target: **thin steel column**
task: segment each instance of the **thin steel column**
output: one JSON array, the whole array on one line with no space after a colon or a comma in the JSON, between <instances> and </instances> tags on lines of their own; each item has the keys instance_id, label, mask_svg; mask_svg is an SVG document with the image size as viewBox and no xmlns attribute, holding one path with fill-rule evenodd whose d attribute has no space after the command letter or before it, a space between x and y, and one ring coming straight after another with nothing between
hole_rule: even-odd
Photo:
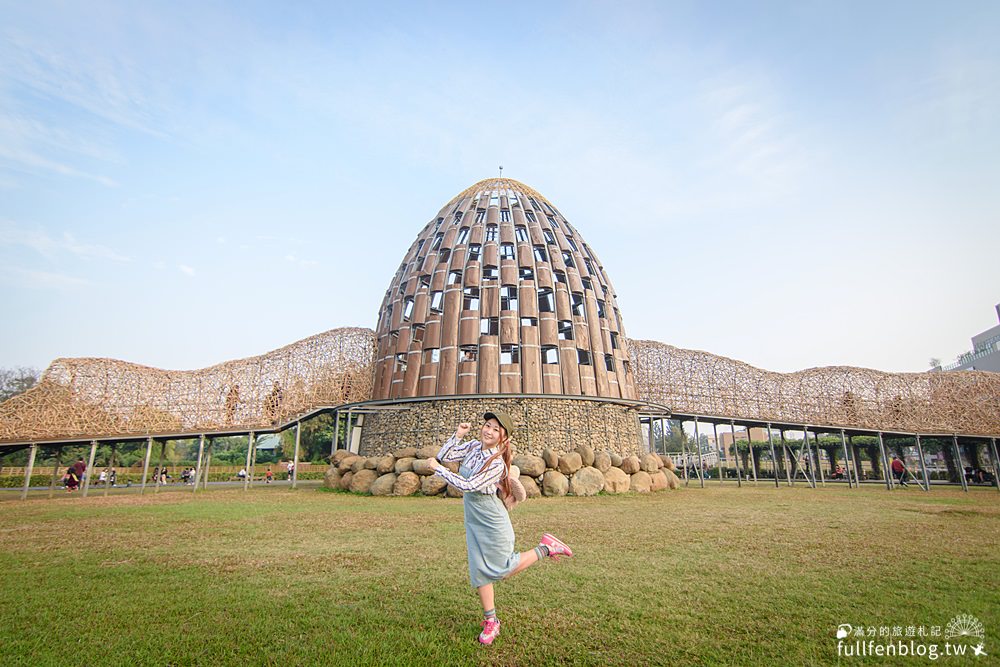
<instances>
[{"instance_id":1,"label":"thin steel column","mask_svg":"<svg viewBox=\"0 0 1000 667\"><path fill-rule=\"evenodd\" d=\"M56 446L56 460L50 485L48 496L49 499L53 498L56 481L58 477L58 473L61 462L62 446Z\"/></svg>"},{"instance_id":2,"label":"thin steel column","mask_svg":"<svg viewBox=\"0 0 1000 667\"><path fill-rule=\"evenodd\" d=\"M654 441L653 419L651 416L648 421L649 429L648 427L649 435L649 452L656 452ZM588 415L589 418L589 412Z\"/></svg>"},{"instance_id":3,"label":"thin steel column","mask_svg":"<svg viewBox=\"0 0 1000 667\"><path fill-rule=\"evenodd\" d=\"M91 440L91 448L88 461L88 465L85 473L84 485L82 495L83 497L87 497L92 476L94 459L96 455L97 444L97 440Z\"/></svg>"},{"instance_id":4,"label":"thin steel column","mask_svg":"<svg viewBox=\"0 0 1000 667\"><path fill-rule=\"evenodd\" d=\"M806 459L810 463L810 468L814 465L813 460L809 436L808 427L804 425L803 434L803 443ZM815 477L815 470L811 471L807 469L805 472L807 480L809 483L811 488L816 488ZM800 455L802 450L800 448Z\"/></svg>"},{"instance_id":5,"label":"thin steel column","mask_svg":"<svg viewBox=\"0 0 1000 667\"><path fill-rule=\"evenodd\" d=\"M720 486L723 486L723 474L722 461L723 457L720 451L717 428L717 423L713 421L712 423L713 429L714 445L718 462L718 466Z\"/></svg>"},{"instance_id":6,"label":"thin steel column","mask_svg":"<svg viewBox=\"0 0 1000 667\"><path fill-rule=\"evenodd\" d=\"M164 472L163 464L165 456L165 448L168 441L164 440L161 443L161 448L159 457L159 461L157 469L156 482L154 489L154 493L158 493L163 483L165 477Z\"/></svg>"},{"instance_id":7,"label":"thin steel column","mask_svg":"<svg viewBox=\"0 0 1000 667\"><path fill-rule=\"evenodd\" d=\"M735 429L733 420L730 419L732 447L734 455L734 462L736 467L738 487L742 486L743 473L741 472L738 449L736 445L735 434Z\"/></svg>"},{"instance_id":8,"label":"thin steel column","mask_svg":"<svg viewBox=\"0 0 1000 667\"><path fill-rule=\"evenodd\" d=\"M244 491L247 491L249 487L249 481L251 476L251 472L250 468L251 464L251 457L254 444L254 432L251 431L248 435L248 445L245 469L246 474L244 478Z\"/></svg>"},{"instance_id":9,"label":"thin steel column","mask_svg":"<svg viewBox=\"0 0 1000 667\"><path fill-rule=\"evenodd\" d=\"M768 439L771 455L775 487L778 488L779 484L776 455L774 447L772 430L772 426L769 421L767 424Z\"/></svg>"},{"instance_id":10,"label":"thin steel column","mask_svg":"<svg viewBox=\"0 0 1000 667\"><path fill-rule=\"evenodd\" d=\"M926 467L920 436L920 434L915 434L916 444L922 476L924 481L923 490L928 493L930 488L929 477Z\"/></svg>"},{"instance_id":11,"label":"thin steel column","mask_svg":"<svg viewBox=\"0 0 1000 667\"><path fill-rule=\"evenodd\" d=\"M210 472L210 467L214 443L214 439L209 437L206 452L206 456L204 470L202 477L202 489L207 491Z\"/></svg>"},{"instance_id":12,"label":"thin steel column","mask_svg":"<svg viewBox=\"0 0 1000 667\"><path fill-rule=\"evenodd\" d=\"M340 435L340 410L334 410L334 426L333 435L331 439L331 456L339 449Z\"/></svg>"},{"instance_id":13,"label":"thin steel column","mask_svg":"<svg viewBox=\"0 0 1000 667\"><path fill-rule=\"evenodd\" d=\"M354 432L353 423L354 419L353 410L349 408L347 416L347 446L348 450L354 453L353 446L353 430ZM567 421L567 426L570 424Z\"/></svg>"},{"instance_id":14,"label":"thin steel column","mask_svg":"<svg viewBox=\"0 0 1000 667\"><path fill-rule=\"evenodd\" d=\"M297 485L298 464L300 447L301 423L297 421L296 425L294 454L293 457L293 467L291 484L291 488L295 489Z\"/></svg>"},{"instance_id":15,"label":"thin steel column","mask_svg":"<svg viewBox=\"0 0 1000 667\"><path fill-rule=\"evenodd\" d=\"M758 473L755 460L750 431L750 427L747 425L747 437L749 457L753 474L754 485L756 486L758 482ZM735 433L734 435L734 442L735 440Z\"/></svg>"},{"instance_id":16,"label":"thin steel column","mask_svg":"<svg viewBox=\"0 0 1000 667\"><path fill-rule=\"evenodd\" d=\"M105 484L103 496L105 497L108 495L111 484L111 470L113 470L115 461L116 453L116 444L112 444L112 450L109 464L108 468L108 472Z\"/></svg>"},{"instance_id":17,"label":"thin steel column","mask_svg":"<svg viewBox=\"0 0 1000 667\"><path fill-rule=\"evenodd\" d=\"M199 448L197 462L196 464L195 477L192 493L196 493L198 489L201 480L203 456L204 456L205 442L206 437L205 434L201 434L199 440Z\"/></svg>"},{"instance_id":18,"label":"thin steel column","mask_svg":"<svg viewBox=\"0 0 1000 667\"><path fill-rule=\"evenodd\" d=\"M143 474L140 489L140 495L143 494L147 483L148 467L150 461L153 442L152 437L147 437L147 448L144 461Z\"/></svg>"},{"instance_id":19,"label":"thin steel column","mask_svg":"<svg viewBox=\"0 0 1000 667\"><path fill-rule=\"evenodd\" d=\"M884 443L882 431L878 431L878 436L880 452L882 463L883 475L885 479L886 486L888 490L892 490L894 487L891 470L889 469L888 462L888 458Z\"/></svg>"},{"instance_id":20,"label":"thin steel column","mask_svg":"<svg viewBox=\"0 0 1000 667\"><path fill-rule=\"evenodd\" d=\"M846 440L845 432L842 428L840 432L844 456L844 471L850 488L853 488L851 476L851 460L848 453L847 441Z\"/></svg>"},{"instance_id":21,"label":"thin steel column","mask_svg":"<svg viewBox=\"0 0 1000 667\"><path fill-rule=\"evenodd\" d=\"M694 421L695 437L695 446L697 447L698 455L698 470L700 485L703 489L705 485L704 476L704 464L702 454L702 449L700 443L699 422L696 416Z\"/></svg>"},{"instance_id":22,"label":"thin steel column","mask_svg":"<svg viewBox=\"0 0 1000 667\"><path fill-rule=\"evenodd\" d=\"M784 429L780 429L779 433L781 441L783 456L783 461L785 465L786 475L786 481L788 486L793 486L794 482L792 476L791 466L788 448L786 442Z\"/></svg>"},{"instance_id":23,"label":"thin steel column","mask_svg":"<svg viewBox=\"0 0 1000 667\"><path fill-rule=\"evenodd\" d=\"M991 438L990 441L994 462L994 471L993 469L994 482L999 492L1000 490L1000 455L998 452L996 442L996 438Z\"/></svg>"},{"instance_id":24,"label":"thin steel column","mask_svg":"<svg viewBox=\"0 0 1000 667\"><path fill-rule=\"evenodd\" d=\"M965 475L964 465L962 460L961 453L958 443L957 435L953 435L953 447L956 458L956 465L958 474L964 491L968 492L968 484Z\"/></svg>"},{"instance_id":25,"label":"thin steel column","mask_svg":"<svg viewBox=\"0 0 1000 667\"><path fill-rule=\"evenodd\" d=\"M855 481L858 488L860 488L862 477L862 465L856 448L853 443L853 435L847 436L847 442L851 452L851 461L853 466Z\"/></svg>"},{"instance_id":26,"label":"thin steel column","mask_svg":"<svg viewBox=\"0 0 1000 667\"><path fill-rule=\"evenodd\" d=\"M683 458L684 462L683 466L684 470L684 479L686 488L689 484L689 465L690 461L688 460L686 442L686 438L683 432L683 422L678 422L682 432L682 436L681 438Z\"/></svg>"},{"instance_id":27,"label":"thin steel column","mask_svg":"<svg viewBox=\"0 0 1000 667\"><path fill-rule=\"evenodd\" d=\"M25 478L24 483L20 497L20 500L26 500L29 488L30 488L30 479L32 474L38 446L37 444L31 444L30 447L29 457L27 467L25 473Z\"/></svg>"},{"instance_id":28,"label":"thin steel column","mask_svg":"<svg viewBox=\"0 0 1000 667\"><path fill-rule=\"evenodd\" d=\"M821 483L825 488L825 476L821 459L821 451L819 441L818 432L814 432L815 452L816 463L819 473Z\"/></svg>"}]
</instances>

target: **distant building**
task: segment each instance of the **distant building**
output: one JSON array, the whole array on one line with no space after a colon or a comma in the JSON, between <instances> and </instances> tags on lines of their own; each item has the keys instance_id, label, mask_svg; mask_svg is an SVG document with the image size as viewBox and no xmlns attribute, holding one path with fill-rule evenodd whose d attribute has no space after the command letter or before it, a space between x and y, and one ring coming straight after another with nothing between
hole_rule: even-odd
<instances>
[{"instance_id":1,"label":"distant building","mask_svg":"<svg viewBox=\"0 0 1000 667\"><path fill-rule=\"evenodd\" d=\"M973 347L972 351L962 354L955 363L943 367L944 371L961 370L971 370L1000 372L1000 323L978 334L971 339ZM1000 321L1000 304L995 306L998 318Z\"/></svg>"}]
</instances>

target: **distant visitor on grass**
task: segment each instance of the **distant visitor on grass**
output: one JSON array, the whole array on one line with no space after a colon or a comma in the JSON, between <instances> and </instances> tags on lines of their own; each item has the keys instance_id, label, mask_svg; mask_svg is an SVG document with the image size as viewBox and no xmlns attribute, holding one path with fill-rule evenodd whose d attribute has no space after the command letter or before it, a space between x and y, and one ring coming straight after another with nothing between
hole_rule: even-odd
<instances>
[{"instance_id":1,"label":"distant visitor on grass","mask_svg":"<svg viewBox=\"0 0 1000 667\"><path fill-rule=\"evenodd\" d=\"M531 550L519 553L514 550L515 537L507 509L524 497L524 491L511 473L511 447L510 438L513 422L509 415L500 411L485 412L480 440L462 441L471 429L471 423L461 423L436 456L427 460L430 469L463 492L467 550L470 581L478 592L484 613L479 643L490 645L500 632L500 622L495 612L493 584L518 573L546 557L573 556L571 549L549 533L544 533L538 546ZM457 474L443 466L441 462L462 462Z\"/></svg>"}]
</instances>

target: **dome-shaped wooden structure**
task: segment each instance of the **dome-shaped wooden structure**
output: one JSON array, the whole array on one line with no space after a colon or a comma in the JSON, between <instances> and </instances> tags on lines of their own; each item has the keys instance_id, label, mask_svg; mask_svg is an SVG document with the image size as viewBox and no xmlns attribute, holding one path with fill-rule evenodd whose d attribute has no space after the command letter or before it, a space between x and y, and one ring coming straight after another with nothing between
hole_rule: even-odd
<instances>
[{"instance_id":1,"label":"dome-shaped wooden structure","mask_svg":"<svg viewBox=\"0 0 1000 667\"><path fill-rule=\"evenodd\" d=\"M635 394L625 333L614 290L595 252L552 203L532 188L508 177L482 180L450 200L420 232L407 252L384 297L378 322L374 399L387 399L477 394L542 394L633 399Z\"/></svg>"}]
</instances>

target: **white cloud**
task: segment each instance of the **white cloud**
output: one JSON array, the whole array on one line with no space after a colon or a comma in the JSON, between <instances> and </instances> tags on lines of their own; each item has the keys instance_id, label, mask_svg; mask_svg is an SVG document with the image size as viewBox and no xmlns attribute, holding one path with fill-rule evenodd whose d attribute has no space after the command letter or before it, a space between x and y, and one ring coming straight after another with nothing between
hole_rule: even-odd
<instances>
[{"instance_id":1,"label":"white cloud","mask_svg":"<svg viewBox=\"0 0 1000 667\"><path fill-rule=\"evenodd\" d=\"M0 246L21 246L29 248L50 260L57 260L60 252L69 254L85 259L97 259L131 263L132 259L104 245L81 242L77 240L73 234L65 231L61 239L57 240L40 228L29 228L10 220L0 220Z\"/></svg>"},{"instance_id":2,"label":"white cloud","mask_svg":"<svg viewBox=\"0 0 1000 667\"><path fill-rule=\"evenodd\" d=\"M293 254L289 254L285 256L285 260L298 266L303 268L317 265L320 263L315 260L311 260L303 259L299 258Z\"/></svg>"},{"instance_id":3,"label":"white cloud","mask_svg":"<svg viewBox=\"0 0 1000 667\"><path fill-rule=\"evenodd\" d=\"M87 244L78 242L72 234L64 231L62 247L73 254L83 258L88 258L110 260L120 262L132 262L131 258L120 254L113 250L105 246L97 244Z\"/></svg>"},{"instance_id":4,"label":"white cloud","mask_svg":"<svg viewBox=\"0 0 1000 667\"><path fill-rule=\"evenodd\" d=\"M191 276L196 276L196 271L193 267L183 264L178 264L177 269L186 275Z\"/></svg>"},{"instance_id":5,"label":"white cloud","mask_svg":"<svg viewBox=\"0 0 1000 667\"><path fill-rule=\"evenodd\" d=\"M18 267L1 267L0 272L0 282L24 288L31 288L65 290L93 286L93 283L87 280L66 274L17 268Z\"/></svg>"}]
</instances>

